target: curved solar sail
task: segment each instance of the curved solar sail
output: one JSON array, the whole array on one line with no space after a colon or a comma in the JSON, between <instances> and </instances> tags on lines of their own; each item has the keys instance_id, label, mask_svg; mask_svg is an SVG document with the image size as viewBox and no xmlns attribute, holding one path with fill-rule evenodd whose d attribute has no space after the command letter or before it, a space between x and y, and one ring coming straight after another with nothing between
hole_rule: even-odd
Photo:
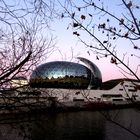
<instances>
[{"instance_id":1,"label":"curved solar sail","mask_svg":"<svg viewBox=\"0 0 140 140\"><path fill-rule=\"evenodd\" d=\"M82 57L77 57L77 59L78 59L86 65L91 71L94 77L91 77L91 85L90 85L92 89L92 84L94 87L96 81L96 85L98 82L99 84L102 83L102 75L98 67L93 63L87 59Z\"/></svg>"}]
</instances>

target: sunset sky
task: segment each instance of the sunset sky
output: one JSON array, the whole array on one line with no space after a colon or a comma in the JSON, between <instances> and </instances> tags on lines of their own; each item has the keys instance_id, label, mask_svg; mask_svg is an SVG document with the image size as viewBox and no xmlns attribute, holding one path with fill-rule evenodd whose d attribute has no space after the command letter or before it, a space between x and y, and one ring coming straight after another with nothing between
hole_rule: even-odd
<instances>
[{"instance_id":1,"label":"sunset sky","mask_svg":"<svg viewBox=\"0 0 140 140\"><path fill-rule=\"evenodd\" d=\"M79 61L75 58L79 56L84 57L90 60L97 65L100 70L101 70L103 81L110 80L110 79L121 78L125 76L121 73L119 68L115 65L110 63L110 57L104 58L100 58L98 61L96 58L97 55L91 51L79 41L77 37L73 35L73 30L71 27L72 20L71 19L67 19L63 18L65 19L58 19L53 21L52 25L52 29L53 29L52 33L57 36L56 40L57 44L57 49L55 49L55 52L46 60L49 61L63 60L77 62ZM131 56L131 54L135 54L136 56L140 56L139 54L139 50L134 50L132 45L128 40L124 39L119 39L115 41L115 45L116 45L118 49L117 54L122 60L124 54L126 55L125 58L125 63L128 63L129 60L129 65L135 72L137 65L140 65L140 59L134 56ZM109 8L108 8L112 13L119 14L117 9L119 6L119 2L121 1L116 1L106 0ZM84 33L83 31L83 36L85 40L90 42L89 40L89 36ZM102 39L103 34L100 32L96 32L97 36L101 38ZM140 6L140 1L138 0L134 1ZM120 9L119 12L122 13L124 9ZM140 41L137 41L136 44L139 45L140 43ZM135 15L140 14L140 10L136 13L137 14ZM138 76L140 77L140 72L138 72ZM113 21L115 25L115 23L113 20L112 23ZM69 27L69 29L66 28Z\"/></svg>"},{"instance_id":2,"label":"sunset sky","mask_svg":"<svg viewBox=\"0 0 140 140\"><path fill-rule=\"evenodd\" d=\"M42 62L41 60L40 64L51 61L63 61L61 60L67 61L71 61L81 63L75 57L84 57L88 59L98 66L102 74L103 81L118 78L123 78L125 73L114 64L110 63L111 56L104 57L100 57L94 50L88 47L88 48L80 41L76 35L73 35L73 32L77 31L80 35L79 37L85 42L95 47L99 47L99 43L85 31L80 29L80 31L73 27L73 20L66 15L64 18L61 18L62 13L66 14L66 10L64 13L64 7L61 6L65 4L67 10L71 13L75 12L75 17L86 27L90 23L87 30L91 29L95 36L102 42L103 42L109 38L108 43L109 44L111 39L111 51L115 48L117 56L122 60L124 60L125 64L128 65L135 72L138 66L140 66L140 49L134 49L132 43L128 40L124 38L117 38L114 40L110 38L113 38L110 33L107 38L107 32L103 33L98 27L100 23L104 23L105 22L108 27L115 27L119 32L120 28L118 21L114 20L114 18L110 18L107 14L101 13L93 8L93 6L78 11L78 8L73 8L68 4L65 3L66 0L57 0L51 2L55 2L54 8L59 16L55 16L50 23L50 28L44 28L45 24L39 24L40 28L38 36L47 39L52 35L57 38L55 39L56 45L52 54L44 57L46 58ZM128 21L132 19L128 10L122 3L122 0L93 0L99 7L103 7L102 6L120 19L126 19L123 21L127 24L132 24ZM27 15L25 22L28 26L32 29L32 15ZM134 14L140 23L140 9L136 8L133 10ZM17 5L21 4L21 8L26 5L23 1L17 2L19 1L13 2L12 0L7 2L7 4L17 4ZM83 0L71 0L68 2L75 2L78 7L83 5ZM133 3L132 8L140 6L140 0L133 0L134 4ZM121 25L122 34L126 34L129 30L125 30ZM139 47L140 39L135 41L135 45ZM44 0L45 4L50 4L50 1ZM49 18L50 11L48 12L46 9L46 14ZM83 15L87 18L84 19L80 19L81 15ZM137 75L140 77L140 70L138 69ZM101 53L106 54L108 51L100 52ZM127 72L128 72L124 67L120 67ZM126 0L128 4L131 0ZM110 20L107 24L107 19ZM22 10L21 16L24 12ZM29 22L27 24L26 20ZM20 11L18 14L20 15ZM119 67L122 65L118 65ZM129 77L131 76L126 75ZM91 1L87 0L85 1ZM12 5L11 8L12 10ZM135 77L130 77L133 78Z\"/></svg>"}]
</instances>

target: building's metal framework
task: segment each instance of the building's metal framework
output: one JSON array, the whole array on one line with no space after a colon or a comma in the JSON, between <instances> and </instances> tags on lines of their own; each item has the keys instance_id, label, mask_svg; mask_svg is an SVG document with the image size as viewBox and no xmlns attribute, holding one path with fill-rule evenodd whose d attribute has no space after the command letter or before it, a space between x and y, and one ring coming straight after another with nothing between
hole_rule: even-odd
<instances>
[{"instance_id":1,"label":"building's metal framework","mask_svg":"<svg viewBox=\"0 0 140 140\"><path fill-rule=\"evenodd\" d=\"M97 66L90 61L84 58L81 58L81 57L77 59L80 59L83 63L84 61L85 66L81 64L72 62L63 61L59 61L49 62L41 65L34 70L32 74L30 79L30 83L31 87L48 88L60 88L81 89L88 89L86 88L95 89L101 87L102 79L101 73Z\"/></svg>"}]
</instances>

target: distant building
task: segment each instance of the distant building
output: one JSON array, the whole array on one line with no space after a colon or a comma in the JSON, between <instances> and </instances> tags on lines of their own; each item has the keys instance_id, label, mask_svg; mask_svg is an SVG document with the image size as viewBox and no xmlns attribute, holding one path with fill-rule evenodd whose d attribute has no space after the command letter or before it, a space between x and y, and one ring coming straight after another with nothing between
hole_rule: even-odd
<instances>
[{"instance_id":1,"label":"distant building","mask_svg":"<svg viewBox=\"0 0 140 140\"><path fill-rule=\"evenodd\" d=\"M46 63L39 66L34 70L31 76L30 81L30 86L34 88L56 88L75 89L96 89L101 87L102 81L102 76L100 71L97 66L90 61L84 58L79 57L77 58L85 64L85 65L80 64L78 63L63 61L55 61Z\"/></svg>"},{"instance_id":2,"label":"distant building","mask_svg":"<svg viewBox=\"0 0 140 140\"><path fill-rule=\"evenodd\" d=\"M15 88L22 87L28 84L28 82L26 78L21 76L16 77L12 78L11 82L11 86L14 88L17 87Z\"/></svg>"}]
</instances>

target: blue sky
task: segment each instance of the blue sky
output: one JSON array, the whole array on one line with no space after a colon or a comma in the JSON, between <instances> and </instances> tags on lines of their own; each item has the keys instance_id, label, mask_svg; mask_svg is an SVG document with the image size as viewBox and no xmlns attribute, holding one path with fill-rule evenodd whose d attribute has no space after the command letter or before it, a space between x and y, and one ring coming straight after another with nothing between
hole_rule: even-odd
<instances>
[{"instance_id":1,"label":"blue sky","mask_svg":"<svg viewBox=\"0 0 140 140\"><path fill-rule=\"evenodd\" d=\"M53 20L55 21L51 24L52 26L53 31L52 33L57 36L57 47L56 51L46 60L49 61L62 60L78 62L77 61L75 58L79 56L87 58L97 65L101 71L103 79L103 81L105 81L111 79L120 78L124 77L124 76L116 66L110 63L110 57L106 58L103 58L99 60L96 59L96 54L92 53L92 51L90 51L90 56L88 52L89 50L89 48L87 48L73 35L73 31L70 25L70 23L72 23L71 19L67 19L63 18L65 19L61 19ZM133 69L135 70L138 64L139 65L140 63L140 59L135 59L137 58L133 56L133 58L131 55L132 53L139 56L139 52L138 50L134 50L131 43L129 41L122 39L120 39L115 42L114 47L116 44L117 50L117 55L122 59L125 54L125 60L124 60L127 64L129 61L129 66ZM124 9L123 8L118 10L120 2L121 1L116 0L112 1L113 0L106 0L107 2L108 9L110 9L112 13L118 15L122 13ZM83 32L82 36L88 43L92 41L91 40L88 35L84 32ZM101 32L97 32L96 35L100 38L102 39L102 34ZM140 1L138 0L135 1L140 5ZM136 44L139 45L140 43L140 41L137 41ZM97 19L96 21L97 16L95 16L95 22L99 20ZM110 21L114 24L117 24L113 21ZM140 72L138 73L139 77L140 77ZM86 10L85 14L88 13ZM80 1L77 2L80 4ZM100 20L104 20L104 17L103 19ZM140 11L139 9L138 13ZM69 29L66 28L69 27Z\"/></svg>"},{"instance_id":2,"label":"blue sky","mask_svg":"<svg viewBox=\"0 0 140 140\"><path fill-rule=\"evenodd\" d=\"M100 60L96 59L97 54L93 53L94 52L90 50L79 41L76 36L73 35L73 31L74 31L71 25L72 24L72 20L67 18L57 18L59 19L54 19L52 23L51 24L51 29L53 30L44 30L39 32L46 38L51 34L52 34L57 37L56 40L56 47L54 52L47 58L46 58L45 62L52 61L61 60L77 62L79 61L75 58L78 57L84 57L90 60L98 66L101 71L102 75L104 81L111 79L119 78L124 77L124 76L116 66L110 63L110 57L104 58L100 58ZM131 54L135 54L137 56L139 56L140 50L134 50L131 43L127 40L125 39L119 39L113 42L113 46L117 46L117 54L120 59L122 59L125 54L125 58L124 62L127 63L129 62L129 66L134 70L136 69L137 65L140 65L140 59L135 59L137 58L133 55L132 57ZM121 3L122 4L121 0L94 0L95 3L99 3L101 6L103 1L104 3L104 7L112 12L112 14L119 16L121 18L126 15L122 15L122 13L126 10L123 6L120 10ZM84 31L80 31L82 39L88 43L94 45L94 46L98 45L96 41L92 38L85 32ZM83 14L88 18L82 22L86 24L87 24L89 20L88 14L93 12L91 11L94 9L90 8L92 9L85 9L80 11L79 14L77 11L77 17ZM93 24L98 24L99 20L102 24L102 22L108 18L107 16L103 16L99 19L99 17L97 13L94 16ZM106 39L101 32L96 30L96 35L99 39L103 41L105 39ZM27 23L25 19L25 24L29 25L31 29L33 26L31 21L32 21L30 14L27 18L28 18L28 22ZM63 10L61 6L57 3L57 12L61 14ZM81 0L71 0L72 2L76 2L77 4L81 6L82 4ZM17 5L19 1L8 1L7 3L12 5L13 4L17 3ZM139 18L140 13L140 9L139 9L135 11L136 16ZM140 6L140 0L133 0L136 4L136 5ZM110 23L114 25L118 24L114 20L110 19ZM136 45L140 45L140 40L136 41ZM17 12L16 16L18 16L18 14L24 14L19 12ZM64 2L66 0L60 0L60 2ZM140 72L139 70L138 76L140 77ZM20 1L21 6L22 8L22 1ZM8 19L13 21L13 18ZM7 30L8 29L4 26L5 30ZM128 3L131 0L127 0ZM37 36L41 36L40 34ZM69 29L66 28L69 27ZM47 0L45 1L48 2ZM17 31L18 33L18 28Z\"/></svg>"}]
</instances>

